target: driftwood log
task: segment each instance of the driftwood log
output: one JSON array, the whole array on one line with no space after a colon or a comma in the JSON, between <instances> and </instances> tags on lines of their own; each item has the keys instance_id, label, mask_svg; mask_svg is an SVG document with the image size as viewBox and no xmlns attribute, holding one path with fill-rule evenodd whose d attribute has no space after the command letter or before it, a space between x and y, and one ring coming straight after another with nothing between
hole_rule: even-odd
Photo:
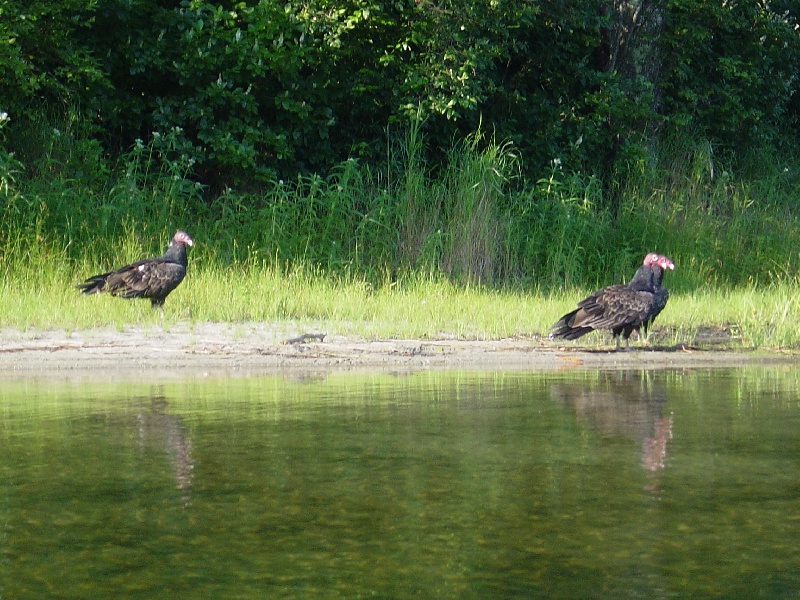
<instances>
[{"instance_id":1,"label":"driftwood log","mask_svg":"<svg viewBox=\"0 0 800 600\"><path fill-rule=\"evenodd\" d=\"M293 344L297 344L304 343L310 341L316 341L323 342L326 334L322 333L318 333L314 334L305 333L297 337L285 340L283 343L286 345Z\"/></svg>"}]
</instances>

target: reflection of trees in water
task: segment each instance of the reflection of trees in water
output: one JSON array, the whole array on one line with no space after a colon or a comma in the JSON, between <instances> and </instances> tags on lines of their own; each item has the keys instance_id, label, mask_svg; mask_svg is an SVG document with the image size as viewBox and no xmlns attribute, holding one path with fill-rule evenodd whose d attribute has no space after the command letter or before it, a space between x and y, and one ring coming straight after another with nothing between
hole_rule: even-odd
<instances>
[{"instance_id":1,"label":"reflection of trees in water","mask_svg":"<svg viewBox=\"0 0 800 600\"><path fill-rule=\"evenodd\" d=\"M191 441L185 433L182 417L166 413L167 402L163 395L155 395L146 401L135 414L138 431L138 438L143 445L151 441L156 441L163 446L170 460L177 489L184 492L184 501L189 501L194 466Z\"/></svg>"},{"instance_id":2,"label":"reflection of trees in water","mask_svg":"<svg viewBox=\"0 0 800 600\"><path fill-rule=\"evenodd\" d=\"M672 416L663 414L666 399L666 389L663 382L646 371L599 372L596 379L572 382L563 381L553 384L550 388L551 398L574 411L579 421L607 436L617 436L635 440L641 444L642 466L652 472L664 468L668 443L672 436Z\"/></svg>"}]
</instances>

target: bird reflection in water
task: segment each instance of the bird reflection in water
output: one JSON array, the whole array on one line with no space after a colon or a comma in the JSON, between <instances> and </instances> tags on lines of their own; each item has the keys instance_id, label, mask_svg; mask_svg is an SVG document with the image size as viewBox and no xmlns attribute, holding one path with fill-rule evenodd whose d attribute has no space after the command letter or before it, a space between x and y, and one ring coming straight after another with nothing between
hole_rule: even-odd
<instances>
[{"instance_id":1,"label":"bird reflection in water","mask_svg":"<svg viewBox=\"0 0 800 600\"><path fill-rule=\"evenodd\" d=\"M185 433L182 417L166 413L167 401L163 395L156 395L149 399L149 408L143 407L135 413L138 427L138 437L140 445L145 445L154 441L163 446L170 460L176 488L182 492L182 498L184 505L188 504L191 498L191 488L194 466L191 441Z\"/></svg>"},{"instance_id":2,"label":"bird reflection in water","mask_svg":"<svg viewBox=\"0 0 800 600\"><path fill-rule=\"evenodd\" d=\"M665 468L668 444L672 437L672 415L663 415L666 402L666 388L663 382L648 371L616 371L599 373L597 377L578 382L557 382L549 389L553 400L574 411L579 421L586 424L606 436L621 437L637 441L641 446L641 466L649 471L656 472Z\"/></svg>"}]
</instances>

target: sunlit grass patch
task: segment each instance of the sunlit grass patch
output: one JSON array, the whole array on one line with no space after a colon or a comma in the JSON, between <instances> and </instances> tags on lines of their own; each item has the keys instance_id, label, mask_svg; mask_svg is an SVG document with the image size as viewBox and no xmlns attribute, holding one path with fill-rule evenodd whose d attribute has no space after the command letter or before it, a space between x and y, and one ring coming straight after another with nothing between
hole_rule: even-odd
<instances>
[{"instance_id":1,"label":"sunlit grass patch","mask_svg":"<svg viewBox=\"0 0 800 600\"><path fill-rule=\"evenodd\" d=\"M760 287L754 285L732 289L711 287L672 295L670 302L656 323L656 329L661 328L668 331L670 342L674 344L702 345L715 344L733 348L790 349L800 346L800 329L797 325L800 314L800 307L796 295L796 286L791 280Z\"/></svg>"},{"instance_id":2,"label":"sunlit grass patch","mask_svg":"<svg viewBox=\"0 0 800 600\"><path fill-rule=\"evenodd\" d=\"M433 278L417 277L399 282L377 285L358 278L328 277L308 269L296 268L286 273L263 265L245 265L227 270L217 267L198 273L186 286L186 291L191 294L191 319L238 321L326 321L343 332L369 338L421 338L454 337L473 339L494 338L531 333L530 296L517 292L499 292L477 286L458 286L441 277Z\"/></svg>"},{"instance_id":3,"label":"sunlit grass patch","mask_svg":"<svg viewBox=\"0 0 800 600\"><path fill-rule=\"evenodd\" d=\"M323 326L328 334L352 335L370 339L438 339L447 338L486 340L516 337L535 339L546 338L550 325L593 289L576 288L546 292L453 283L441 275L412 275L378 284L357 276L327 275L312 267L295 266L283 268L253 260L233 265L222 264L200 253L191 264L186 280L166 299L164 320L148 301L119 299L103 294L83 296L73 286L102 267L89 261L76 262L55 253L41 264L17 264L7 271L0 288L0 327L20 329L54 328L70 330L106 327L122 330L135 326L159 326L167 329L178 323L224 322L231 324L263 323ZM704 287L690 292L673 292L669 303L654 325L653 337L659 346L702 345L710 339L704 332L717 331L726 348L794 349L800 346L800 306L794 281L787 280L761 287L753 285L739 288ZM609 332L599 332L560 345L597 348L613 345ZM642 343L633 336L632 346Z\"/></svg>"}]
</instances>

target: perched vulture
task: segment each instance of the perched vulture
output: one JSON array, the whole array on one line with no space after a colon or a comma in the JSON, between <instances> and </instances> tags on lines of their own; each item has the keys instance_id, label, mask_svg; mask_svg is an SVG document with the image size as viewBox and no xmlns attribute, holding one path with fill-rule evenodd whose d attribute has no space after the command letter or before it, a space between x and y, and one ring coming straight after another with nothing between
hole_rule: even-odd
<instances>
[{"instance_id":1,"label":"perched vulture","mask_svg":"<svg viewBox=\"0 0 800 600\"><path fill-rule=\"evenodd\" d=\"M181 282L185 277L187 265L187 256L186 245L193 246L191 238L184 231L177 231L166 251L160 257L141 260L113 271L93 276L77 286L83 294L106 292L122 298L148 298L154 308L160 308L163 315L163 306L166 298Z\"/></svg>"},{"instance_id":2,"label":"perched vulture","mask_svg":"<svg viewBox=\"0 0 800 600\"><path fill-rule=\"evenodd\" d=\"M562 316L551 328L550 338L574 340L596 329L610 329L619 350L621 334L625 339L627 348L631 332L643 330L645 334L656 317L664 308L668 299L668 291L661 286L665 269L675 269L672 261L664 256L652 253L645 257L642 265L636 272L628 284L608 286L597 291L580 302L575 310Z\"/></svg>"}]
</instances>

